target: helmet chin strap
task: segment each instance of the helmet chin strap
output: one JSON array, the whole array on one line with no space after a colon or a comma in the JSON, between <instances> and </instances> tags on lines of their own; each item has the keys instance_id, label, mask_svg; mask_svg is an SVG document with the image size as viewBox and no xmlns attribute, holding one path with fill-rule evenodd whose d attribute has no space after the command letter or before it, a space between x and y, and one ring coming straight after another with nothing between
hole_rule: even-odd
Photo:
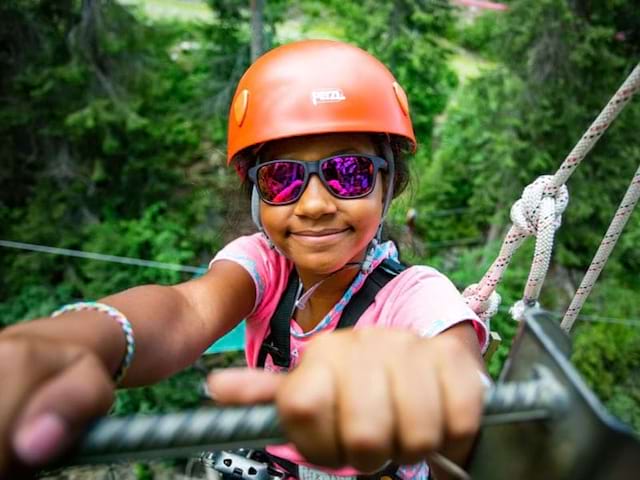
<instances>
[{"instance_id":1,"label":"helmet chin strap","mask_svg":"<svg viewBox=\"0 0 640 480\"><path fill-rule=\"evenodd\" d=\"M367 252L361 266L361 270L367 274L370 270L373 259L373 255L375 248L381 241L383 224L389 209L394 193L395 167L395 159L389 142L384 142L382 147L383 149L383 155L388 164L387 173L387 183L386 187L382 213L378 227L375 235L367 247Z\"/></svg>"},{"instance_id":2,"label":"helmet chin strap","mask_svg":"<svg viewBox=\"0 0 640 480\"><path fill-rule=\"evenodd\" d=\"M310 287L307 291L303 293L303 286L301 282L296 297L295 307L298 309L304 309L309 299L321 284L342 270L359 267L363 273L369 273L371 268L376 247L381 242L382 228L393 197L393 190L395 175L395 164L393 152L388 142L383 143L383 155L388 164L387 175L387 182L383 204L383 208L380 222L374 237L369 243L367 247L365 257L362 262L350 262L327 276ZM258 229L267 240L269 247L275 250L282 255L286 256L272 241L263 227L260 216L260 198L255 184L252 189L251 200L251 210L252 220Z\"/></svg>"}]
</instances>

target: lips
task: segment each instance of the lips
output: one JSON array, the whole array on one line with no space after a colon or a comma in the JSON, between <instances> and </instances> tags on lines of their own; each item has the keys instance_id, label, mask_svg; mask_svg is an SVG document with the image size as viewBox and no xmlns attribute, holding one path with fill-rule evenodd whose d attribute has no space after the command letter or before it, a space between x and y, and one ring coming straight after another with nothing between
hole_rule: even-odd
<instances>
[{"instance_id":1,"label":"lips","mask_svg":"<svg viewBox=\"0 0 640 480\"><path fill-rule=\"evenodd\" d=\"M291 234L293 235L309 237L322 237L329 236L345 232L349 230L349 228L328 228L326 229L322 229L318 230L312 229L292 231Z\"/></svg>"}]
</instances>

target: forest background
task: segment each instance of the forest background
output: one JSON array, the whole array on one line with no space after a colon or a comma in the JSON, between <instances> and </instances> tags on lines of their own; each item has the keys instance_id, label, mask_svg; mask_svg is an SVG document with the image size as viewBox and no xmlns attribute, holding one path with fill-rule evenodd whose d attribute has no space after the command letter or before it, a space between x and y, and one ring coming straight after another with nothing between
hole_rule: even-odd
<instances>
[{"instance_id":1,"label":"forest background","mask_svg":"<svg viewBox=\"0 0 640 480\"><path fill-rule=\"evenodd\" d=\"M640 58L640 11L632 0L505 0L509 10L479 14L444 0L303 0L295 2L280 0L156 0L119 2L106 0L3 0L0 11L0 239L202 268L225 242L252 229L245 195L239 191L234 171L225 166L226 119L233 88L253 56L276 45L298 38L333 38L349 41L370 51L390 67L407 92L420 148L414 158L412 186L394 205L388 231L400 242L405 262L431 264L450 276L460 288L478 281L492 262L509 223L509 207L538 175L552 173ZM610 411L640 432L640 214L634 214L575 328L573 361ZM570 179L571 200L558 233L551 269L540 303L559 316L566 309L640 160L640 99L634 99ZM68 301L95 298L142 283L172 283L189 279L193 273L123 265L0 247L0 326L47 314ZM202 369L194 368L158 385L119 393L115 412L171 410L198 404ZM504 340L489 366L492 375L498 375L517 327L506 308L521 297L532 255L532 240L514 258L499 290L504 305L491 324ZM239 352L223 355L222 364L238 361Z\"/></svg>"}]
</instances>

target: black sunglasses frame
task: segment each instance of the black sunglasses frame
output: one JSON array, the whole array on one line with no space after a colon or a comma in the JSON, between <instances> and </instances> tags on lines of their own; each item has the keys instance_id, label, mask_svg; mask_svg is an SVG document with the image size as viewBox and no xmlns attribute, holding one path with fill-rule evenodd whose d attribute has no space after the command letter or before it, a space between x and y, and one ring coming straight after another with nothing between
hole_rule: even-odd
<instances>
[{"instance_id":1,"label":"black sunglasses frame","mask_svg":"<svg viewBox=\"0 0 640 480\"><path fill-rule=\"evenodd\" d=\"M334 197L347 200L363 198L367 196L374 190L378 171L388 169L388 161L376 155L350 153L346 154L335 155L315 161L304 161L289 159L278 159L258 164L248 170L248 176L250 180L255 186L260 198L266 203L273 206L282 206L291 204L298 201L306 189L309 181L312 174L316 174L320 179L323 185ZM340 196L333 191L328 184L321 170L321 166L324 162L338 158L343 158L345 157L362 157L371 160L373 165L373 171L371 187L366 193L356 196ZM303 184L298 195L294 198L288 201L275 203L266 199L259 187L257 179L259 170L264 167L274 163L288 163L299 164L303 166L304 173Z\"/></svg>"}]
</instances>

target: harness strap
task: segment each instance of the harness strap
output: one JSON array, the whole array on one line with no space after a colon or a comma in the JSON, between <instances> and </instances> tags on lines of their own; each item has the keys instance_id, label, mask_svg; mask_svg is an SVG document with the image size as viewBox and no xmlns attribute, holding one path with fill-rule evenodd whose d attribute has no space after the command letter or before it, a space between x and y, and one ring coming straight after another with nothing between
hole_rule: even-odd
<instances>
[{"instance_id":1,"label":"harness strap","mask_svg":"<svg viewBox=\"0 0 640 480\"><path fill-rule=\"evenodd\" d=\"M299 280L297 272L294 267L289 276L287 286L273 315L270 320L270 332L261 346L258 357L257 367L264 368L267 354L270 354L275 365L288 369L290 365L290 320L293 315L295 302L299 286Z\"/></svg>"},{"instance_id":2,"label":"harness strap","mask_svg":"<svg viewBox=\"0 0 640 480\"><path fill-rule=\"evenodd\" d=\"M295 267L290 274L286 288L278 305L270 321L270 331L259 351L257 367L264 368L267 355L271 355L274 365L288 369L290 365L290 323L294 310L295 299L299 285L299 279ZM408 267L391 259L385 259L371 272L360 289L351 299L343 311L336 329L354 326L363 313L373 302L378 292L391 280Z\"/></svg>"},{"instance_id":3,"label":"harness strap","mask_svg":"<svg viewBox=\"0 0 640 480\"><path fill-rule=\"evenodd\" d=\"M377 294L386 284L400 273L408 267L391 259L385 259L371 273L367 278L361 288L351 299L344 309L336 328L346 328L354 326L364 312L374 301Z\"/></svg>"}]
</instances>

